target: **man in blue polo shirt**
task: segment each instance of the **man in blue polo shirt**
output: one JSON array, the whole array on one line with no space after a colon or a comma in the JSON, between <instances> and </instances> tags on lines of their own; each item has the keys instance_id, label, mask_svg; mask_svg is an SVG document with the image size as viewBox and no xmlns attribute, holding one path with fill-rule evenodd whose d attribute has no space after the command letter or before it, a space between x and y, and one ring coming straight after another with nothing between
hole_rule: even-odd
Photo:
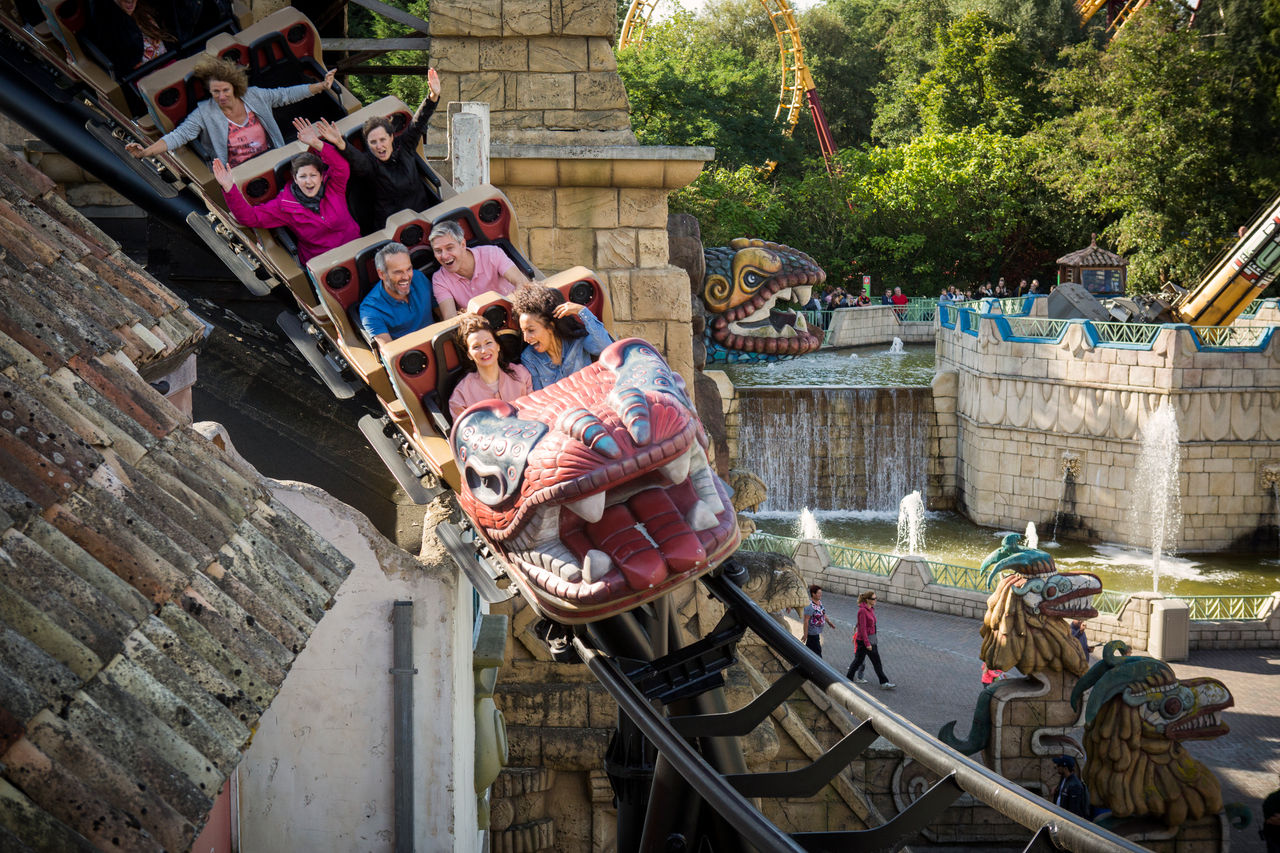
<instances>
[{"instance_id":1,"label":"man in blue polo shirt","mask_svg":"<svg viewBox=\"0 0 1280 853\"><path fill-rule=\"evenodd\" d=\"M361 304L359 312L361 324L367 336L379 346L429 325L433 320L433 300L431 284L422 272L413 269L409 251L403 244L392 242L382 247L375 256L375 265L381 284L370 291Z\"/></svg>"}]
</instances>

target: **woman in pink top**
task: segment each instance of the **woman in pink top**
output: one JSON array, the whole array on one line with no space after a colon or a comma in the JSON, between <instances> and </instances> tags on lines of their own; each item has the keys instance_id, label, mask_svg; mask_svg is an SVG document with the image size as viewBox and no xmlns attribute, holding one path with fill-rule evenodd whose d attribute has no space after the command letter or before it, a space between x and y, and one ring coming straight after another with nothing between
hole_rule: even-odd
<instances>
[{"instance_id":1,"label":"woman in pink top","mask_svg":"<svg viewBox=\"0 0 1280 853\"><path fill-rule=\"evenodd\" d=\"M349 211L345 196L350 170L346 161L337 151L320 140L319 129L307 119L295 119L299 139L320 155L309 150L292 160L293 181L273 199L257 206L250 205L236 185L230 169L216 158L213 163L214 177L223 189L229 210L238 222L249 227L288 227L296 236L300 261L304 266L309 259L358 238L359 230ZM327 166L327 174L320 170Z\"/></svg>"},{"instance_id":2,"label":"woman in pink top","mask_svg":"<svg viewBox=\"0 0 1280 853\"><path fill-rule=\"evenodd\" d=\"M487 320L479 315L465 314L461 319L455 331L456 338L474 370L467 373L454 390L449 401L450 414L455 419L468 407L476 403L494 399L509 401L532 392L532 382L529 372L521 365L508 363Z\"/></svg>"},{"instance_id":3,"label":"woman in pink top","mask_svg":"<svg viewBox=\"0 0 1280 853\"><path fill-rule=\"evenodd\" d=\"M882 689L893 689L896 685L888 680L882 668L876 635L877 631L877 621L875 611L877 596L874 591L867 591L859 595L859 606L856 630L853 636L855 655L846 677L859 683L865 683L867 679L859 677L855 679L855 673L869 656Z\"/></svg>"}]
</instances>

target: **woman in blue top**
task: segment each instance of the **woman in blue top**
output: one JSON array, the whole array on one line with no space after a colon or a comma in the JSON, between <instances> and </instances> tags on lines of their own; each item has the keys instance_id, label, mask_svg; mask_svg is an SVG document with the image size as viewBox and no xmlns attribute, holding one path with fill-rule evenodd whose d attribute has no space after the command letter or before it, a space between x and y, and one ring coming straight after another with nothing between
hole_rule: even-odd
<instances>
[{"instance_id":1,"label":"woman in blue top","mask_svg":"<svg viewBox=\"0 0 1280 853\"><path fill-rule=\"evenodd\" d=\"M518 287L511 297L512 307L518 318L521 331L526 344L520 361L531 373L534 391L543 388L587 366L611 343L612 339L601 323L586 306L567 301L559 291L534 283Z\"/></svg>"}]
</instances>

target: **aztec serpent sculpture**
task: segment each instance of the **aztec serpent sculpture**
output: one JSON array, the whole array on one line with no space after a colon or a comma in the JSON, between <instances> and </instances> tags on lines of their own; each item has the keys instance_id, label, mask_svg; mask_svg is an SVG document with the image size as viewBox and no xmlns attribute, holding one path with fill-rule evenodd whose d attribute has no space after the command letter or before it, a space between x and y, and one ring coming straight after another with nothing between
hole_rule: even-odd
<instances>
[{"instance_id":1,"label":"aztec serpent sculpture","mask_svg":"<svg viewBox=\"0 0 1280 853\"><path fill-rule=\"evenodd\" d=\"M819 348L823 337L821 329L811 331L802 312L776 309L779 298L801 306L809 301L813 287L825 281L826 273L805 253L786 245L756 239L736 238L728 246L704 249L705 271L700 295L707 318L707 361L717 363L751 360L772 360L809 353Z\"/></svg>"},{"instance_id":2,"label":"aztec serpent sculpture","mask_svg":"<svg viewBox=\"0 0 1280 853\"><path fill-rule=\"evenodd\" d=\"M1008 571L989 598L980 633L982 637L981 659L991 669L1009 670L1015 667L1026 676L1044 671L1067 672L1079 676L1087 670L1087 659L1078 641L1071 635L1067 619L1092 619L1098 612L1092 605L1092 596L1102 591L1102 583L1096 575L1080 572L1059 572L1051 555L1046 552L1021 546L1019 533L1004 537L1002 547L987 557L981 568L988 571L987 584L999 573Z\"/></svg>"},{"instance_id":3,"label":"aztec serpent sculpture","mask_svg":"<svg viewBox=\"0 0 1280 853\"><path fill-rule=\"evenodd\" d=\"M651 345L640 339L624 339L607 347L597 362L555 384L511 402L490 401L470 407L456 420L450 440L464 482L459 501L480 535L505 562L525 596L544 615L564 623L590 622L641 605L715 568L738 547L740 536L727 488L708 466L705 435L682 381Z\"/></svg>"},{"instance_id":4,"label":"aztec serpent sculpture","mask_svg":"<svg viewBox=\"0 0 1280 853\"><path fill-rule=\"evenodd\" d=\"M1104 648L1103 657L1076 685L1070 698L1077 712L1086 691L1090 691L1085 709L1084 747L1088 758L1082 774L1095 802L1111 809L1113 818L1150 817L1171 827L1224 810L1218 778L1206 766L1191 757L1183 745L1183 740L1216 738L1230 731L1220 713L1235 703L1224 683L1212 678L1178 679L1167 663L1151 658L1126 655L1127 649L1122 641L1113 641Z\"/></svg>"},{"instance_id":5,"label":"aztec serpent sculpture","mask_svg":"<svg viewBox=\"0 0 1280 853\"><path fill-rule=\"evenodd\" d=\"M1087 670L1087 659L1078 641L1070 633L1068 619L1087 619L1098 615L1091 598L1103 589L1099 577L1084 572L1059 572L1050 553L1021 546L1022 535L1014 533L1006 535L1000 548L987 557L980 568L987 573L988 587L999 573L1008 571L989 598L980 632L982 639L980 658L989 669L1008 670L1016 668L1025 676L1048 672L1081 675ZM954 721L945 724L939 732L941 741L968 755L987 747L992 724L992 700L1001 686L1000 681L987 686L978 698L968 739L956 738Z\"/></svg>"}]
</instances>

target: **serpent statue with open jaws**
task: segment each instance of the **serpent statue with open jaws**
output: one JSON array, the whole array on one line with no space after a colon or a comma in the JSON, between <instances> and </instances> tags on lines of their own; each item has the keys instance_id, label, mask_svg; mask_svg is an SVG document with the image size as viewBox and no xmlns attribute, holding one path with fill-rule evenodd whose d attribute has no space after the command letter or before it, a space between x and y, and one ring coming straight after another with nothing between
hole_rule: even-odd
<instances>
[{"instance_id":1,"label":"serpent statue with open jaws","mask_svg":"<svg viewBox=\"0 0 1280 853\"><path fill-rule=\"evenodd\" d=\"M790 246L757 239L736 238L728 246L704 249L705 273L701 292L702 302L707 314L707 360L715 364L742 360L769 360L805 354L817 350L822 343L823 331L810 329L802 311L777 309L776 304L780 299L799 305L809 302L813 287L825 282L826 274L809 255Z\"/></svg>"},{"instance_id":2,"label":"serpent statue with open jaws","mask_svg":"<svg viewBox=\"0 0 1280 853\"><path fill-rule=\"evenodd\" d=\"M680 378L643 339L626 339L608 346L595 363L557 383L511 402L490 401L470 407L455 421L450 440L464 482L459 501L480 534L507 566L527 599L543 614L563 623L586 623L636 607L715 568L737 548L740 537L728 490L708 465L705 434Z\"/></svg>"},{"instance_id":3,"label":"serpent statue with open jaws","mask_svg":"<svg viewBox=\"0 0 1280 853\"><path fill-rule=\"evenodd\" d=\"M1150 817L1171 827L1224 810L1219 781L1213 772L1186 751L1183 740L1216 738L1230 731L1220 714L1235 703L1224 683L1207 677L1179 680L1169 665L1157 659L1125 655L1127 649L1121 641L1112 641L1104 648L1103 657L1077 684L1071 696L1073 708L1078 710L1086 692L1083 745L1088 757L1082 774L1095 802L1111 809L1113 818Z\"/></svg>"}]
</instances>

